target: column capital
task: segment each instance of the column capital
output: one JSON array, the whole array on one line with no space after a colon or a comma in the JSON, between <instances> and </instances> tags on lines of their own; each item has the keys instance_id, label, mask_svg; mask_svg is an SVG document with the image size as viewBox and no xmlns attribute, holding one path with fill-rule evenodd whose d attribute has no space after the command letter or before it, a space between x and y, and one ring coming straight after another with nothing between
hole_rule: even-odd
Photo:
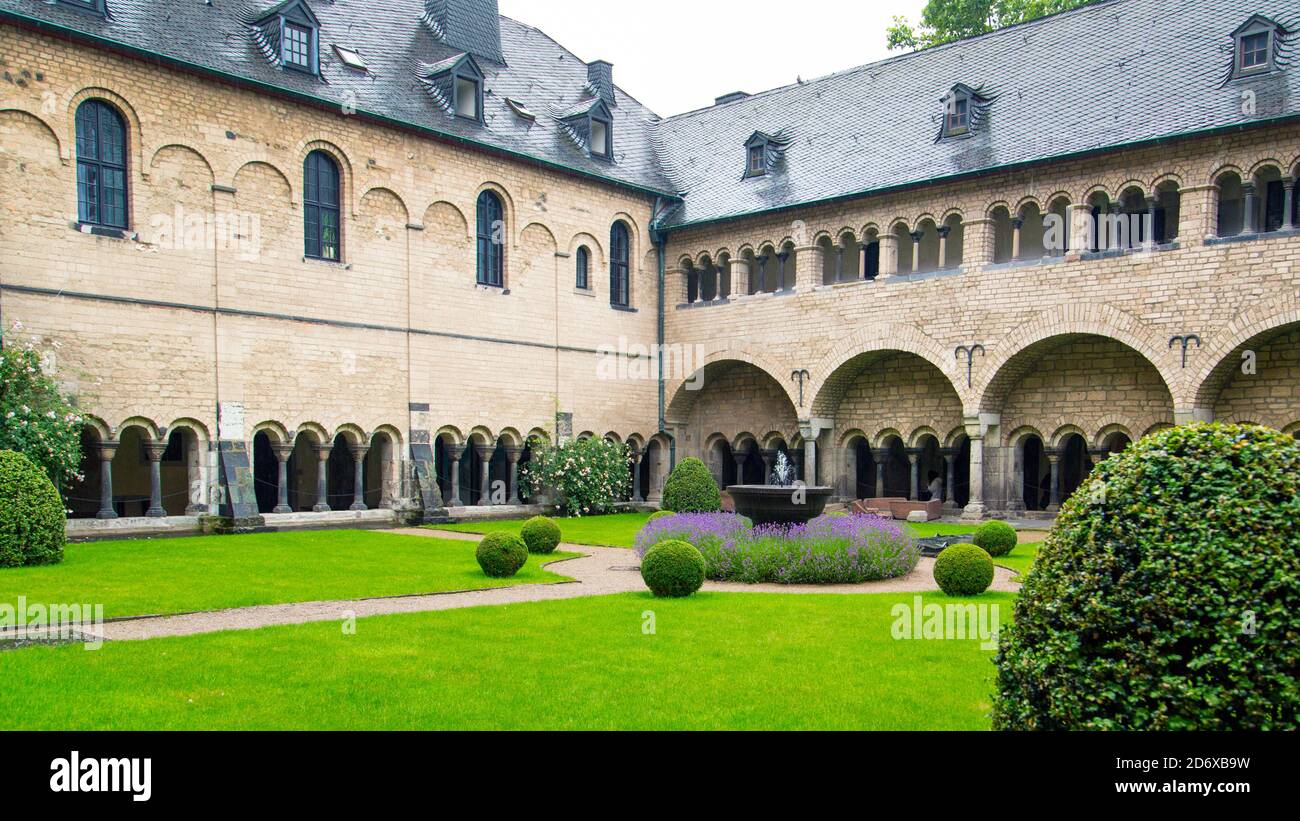
<instances>
[{"instance_id":1,"label":"column capital","mask_svg":"<svg viewBox=\"0 0 1300 821\"><path fill-rule=\"evenodd\" d=\"M329 457L333 448L333 444L312 443L312 448L317 454L320 461L326 461Z\"/></svg>"},{"instance_id":2,"label":"column capital","mask_svg":"<svg viewBox=\"0 0 1300 821\"><path fill-rule=\"evenodd\" d=\"M517 463L522 456L524 448L521 446L516 446L510 445L503 448L508 461L512 464Z\"/></svg>"},{"instance_id":3,"label":"column capital","mask_svg":"<svg viewBox=\"0 0 1300 821\"><path fill-rule=\"evenodd\" d=\"M103 440L98 445L99 458L103 461L110 461L114 459L118 448L121 442L117 440Z\"/></svg>"},{"instance_id":4,"label":"column capital","mask_svg":"<svg viewBox=\"0 0 1300 821\"><path fill-rule=\"evenodd\" d=\"M483 461L489 461L495 450L495 444L483 444L475 443L472 446L479 459Z\"/></svg>"},{"instance_id":5,"label":"column capital","mask_svg":"<svg viewBox=\"0 0 1300 821\"><path fill-rule=\"evenodd\" d=\"M272 443L271 447L278 460L282 462L287 462L292 455L296 446L292 443Z\"/></svg>"},{"instance_id":6,"label":"column capital","mask_svg":"<svg viewBox=\"0 0 1300 821\"><path fill-rule=\"evenodd\" d=\"M364 443L349 443L347 447L354 460L358 461L362 461L368 452L370 447Z\"/></svg>"},{"instance_id":7,"label":"column capital","mask_svg":"<svg viewBox=\"0 0 1300 821\"><path fill-rule=\"evenodd\" d=\"M151 462L160 462L166 451L168 446L167 442L150 441L145 443L145 447L148 458Z\"/></svg>"}]
</instances>

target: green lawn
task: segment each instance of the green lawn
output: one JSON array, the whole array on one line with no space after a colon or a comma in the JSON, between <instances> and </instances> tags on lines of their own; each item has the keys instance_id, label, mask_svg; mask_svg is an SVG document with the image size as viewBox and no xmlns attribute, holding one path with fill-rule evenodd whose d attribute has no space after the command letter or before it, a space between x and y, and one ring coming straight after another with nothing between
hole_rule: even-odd
<instances>
[{"instance_id":1,"label":"green lawn","mask_svg":"<svg viewBox=\"0 0 1300 821\"><path fill-rule=\"evenodd\" d=\"M912 595L783 595L703 593L686 600L654 600L648 593L361 619L353 636L334 622L138 642L109 643L92 653L77 645L25 648L0 654L0 717L0 729L742 729L986 729L994 670L989 652L973 641L893 640L891 606L914 601ZM1003 625L1010 619L1013 596L990 593L974 601L999 605ZM656 635L642 635L645 613L654 612ZM925 602L965 602L928 594Z\"/></svg>"},{"instance_id":2,"label":"green lawn","mask_svg":"<svg viewBox=\"0 0 1300 821\"><path fill-rule=\"evenodd\" d=\"M1037 543L1018 545L1010 554L994 558L994 564L1010 568L1018 573L1023 581L1023 577L1032 566L1037 557L1041 544Z\"/></svg>"},{"instance_id":3,"label":"green lawn","mask_svg":"<svg viewBox=\"0 0 1300 821\"><path fill-rule=\"evenodd\" d=\"M52 566L0 569L0 602L15 603L20 595L33 603L74 603L103 604L107 618L320 600L344 600L484 588L566 580L542 569L542 564L575 555L532 556L516 578L501 580L487 578L476 563L474 543L370 531L308 532L69 544L62 564Z\"/></svg>"},{"instance_id":4,"label":"green lawn","mask_svg":"<svg viewBox=\"0 0 1300 821\"><path fill-rule=\"evenodd\" d=\"M570 544L619 547L630 548L634 546L635 536L644 525L651 514L645 513L626 513L578 518L556 518L557 522L561 528L563 541ZM519 519L432 526L433 529L482 534L502 531L517 534L525 520Z\"/></svg>"}]
</instances>

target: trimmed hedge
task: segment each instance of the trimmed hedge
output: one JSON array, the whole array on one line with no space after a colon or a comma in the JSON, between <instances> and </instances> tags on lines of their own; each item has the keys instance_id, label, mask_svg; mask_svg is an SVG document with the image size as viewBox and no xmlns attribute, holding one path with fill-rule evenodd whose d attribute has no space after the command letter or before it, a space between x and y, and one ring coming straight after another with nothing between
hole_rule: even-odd
<instances>
[{"instance_id":1,"label":"trimmed hedge","mask_svg":"<svg viewBox=\"0 0 1300 821\"><path fill-rule=\"evenodd\" d=\"M1008 554L1018 545L1018 536L1016 530L1010 525L1002 521L992 520L981 525L976 531L972 540L974 544L982 548L992 557L1000 557Z\"/></svg>"},{"instance_id":2,"label":"trimmed hedge","mask_svg":"<svg viewBox=\"0 0 1300 821\"><path fill-rule=\"evenodd\" d=\"M684 460L676 466L665 483L663 494L662 505L665 510L682 513L695 512L716 512L721 510L721 495L715 480L705 464L701 460L692 457Z\"/></svg>"},{"instance_id":3,"label":"trimmed hedge","mask_svg":"<svg viewBox=\"0 0 1300 821\"><path fill-rule=\"evenodd\" d=\"M662 541L650 549L642 560L641 573L644 581L656 597L667 598L682 598L690 596L700 589L705 579L706 563L700 552L687 542L676 540Z\"/></svg>"},{"instance_id":4,"label":"trimmed hedge","mask_svg":"<svg viewBox=\"0 0 1300 821\"><path fill-rule=\"evenodd\" d=\"M1063 508L1021 590L1012 625L1002 630L993 721L998 729L1179 730L1294 730L1300 714L1300 641L1300 442L1270 429L1243 425L1196 424L1162 431L1101 462Z\"/></svg>"},{"instance_id":5,"label":"trimmed hedge","mask_svg":"<svg viewBox=\"0 0 1300 821\"><path fill-rule=\"evenodd\" d=\"M552 519L542 516L536 516L529 520L522 526L520 535L526 546L528 552L535 554L549 554L554 552L561 541L562 535L560 527Z\"/></svg>"},{"instance_id":6,"label":"trimmed hedge","mask_svg":"<svg viewBox=\"0 0 1300 821\"><path fill-rule=\"evenodd\" d=\"M66 512L61 498L44 470L24 455L13 451L0 451L0 567L12 567L55 564L62 561L66 542Z\"/></svg>"},{"instance_id":7,"label":"trimmed hedge","mask_svg":"<svg viewBox=\"0 0 1300 821\"><path fill-rule=\"evenodd\" d=\"M974 544L960 543L952 545L941 552L936 560L933 570L933 577L945 594L952 596L970 596L982 594L988 589L994 579L994 566L991 556L982 548Z\"/></svg>"},{"instance_id":8,"label":"trimmed hedge","mask_svg":"<svg viewBox=\"0 0 1300 821\"><path fill-rule=\"evenodd\" d=\"M665 518L677 515L674 511L668 510L660 510L650 515L647 520L646 524Z\"/></svg>"},{"instance_id":9,"label":"trimmed hedge","mask_svg":"<svg viewBox=\"0 0 1300 821\"><path fill-rule=\"evenodd\" d=\"M496 532L487 535L480 541L476 553L477 560L486 575L493 578L505 578L514 577L527 561L528 551L523 539L508 533Z\"/></svg>"}]
</instances>

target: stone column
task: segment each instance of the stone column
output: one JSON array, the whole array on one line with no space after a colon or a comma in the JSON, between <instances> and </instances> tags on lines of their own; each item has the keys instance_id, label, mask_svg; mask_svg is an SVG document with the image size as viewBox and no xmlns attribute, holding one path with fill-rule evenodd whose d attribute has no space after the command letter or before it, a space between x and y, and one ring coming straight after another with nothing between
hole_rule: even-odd
<instances>
[{"instance_id":1,"label":"stone column","mask_svg":"<svg viewBox=\"0 0 1300 821\"><path fill-rule=\"evenodd\" d=\"M876 470L875 489L874 498L882 498L885 496L885 466L890 453L889 449L872 449L872 455Z\"/></svg>"},{"instance_id":2,"label":"stone column","mask_svg":"<svg viewBox=\"0 0 1300 821\"><path fill-rule=\"evenodd\" d=\"M363 511L368 509L364 499L364 460L369 448L364 444L349 444L349 450L354 462L354 500L349 509L353 511Z\"/></svg>"},{"instance_id":3,"label":"stone column","mask_svg":"<svg viewBox=\"0 0 1300 821\"><path fill-rule=\"evenodd\" d=\"M1072 203L1067 206L1067 255L1075 256L1092 250L1096 247L1095 225L1090 204L1086 203Z\"/></svg>"},{"instance_id":4,"label":"stone column","mask_svg":"<svg viewBox=\"0 0 1300 821\"><path fill-rule=\"evenodd\" d=\"M834 282L838 283L843 281L845 248L841 245L836 245L835 248L836 257Z\"/></svg>"},{"instance_id":5,"label":"stone column","mask_svg":"<svg viewBox=\"0 0 1300 821\"><path fill-rule=\"evenodd\" d=\"M795 472L795 480L808 483L806 471L805 472L806 465L807 453L806 448L797 448L789 451L791 462Z\"/></svg>"},{"instance_id":6,"label":"stone column","mask_svg":"<svg viewBox=\"0 0 1300 821\"><path fill-rule=\"evenodd\" d=\"M763 292L766 287L767 271L767 267L771 259L770 255L765 254L756 257L757 269L757 279L751 279L750 290L751 294Z\"/></svg>"},{"instance_id":7,"label":"stone column","mask_svg":"<svg viewBox=\"0 0 1300 821\"><path fill-rule=\"evenodd\" d=\"M994 248L994 220L987 218L968 220L963 223L963 239L964 243L963 258L964 264L974 268L980 268L993 263L995 257Z\"/></svg>"},{"instance_id":8,"label":"stone column","mask_svg":"<svg viewBox=\"0 0 1300 821\"><path fill-rule=\"evenodd\" d=\"M750 281L751 271L750 262L745 258L731 260L731 272L730 295L745 294L753 293Z\"/></svg>"},{"instance_id":9,"label":"stone column","mask_svg":"<svg viewBox=\"0 0 1300 821\"><path fill-rule=\"evenodd\" d=\"M761 449L760 455L764 463L764 485L771 485L773 482L773 472L775 461L779 451L774 449Z\"/></svg>"},{"instance_id":10,"label":"stone column","mask_svg":"<svg viewBox=\"0 0 1300 821\"><path fill-rule=\"evenodd\" d=\"M313 506L313 513L330 512L331 508L328 502L328 462L332 449L332 444L313 444L313 448L317 455L318 459L317 503Z\"/></svg>"},{"instance_id":11,"label":"stone column","mask_svg":"<svg viewBox=\"0 0 1300 821\"><path fill-rule=\"evenodd\" d=\"M1057 512L1060 508L1060 463L1062 452L1058 449L1046 450L1050 465L1050 503L1047 508L1047 512Z\"/></svg>"},{"instance_id":12,"label":"stone column","mask_svg":"<svg viewBox=\"0 0 1300 821\"><path fill-rule=\"evenodd\" d=\"M911 270L913 274L919 271L919 257L923 236L923 232L919 231L914 231L909 233L912 243L911 252Z\"/></svg>"},{"instance_id":13,"label":"stone column","mask_svg":"<svg viewBox=\"0 0 1300 821\"><path fill-rule=\"evenodd\" d=\"M1154 250L1159 241L1155 234L1155 218L1158 202L1158 198L1154 196L1150 196L1145 199L1146 211L1144 219L1143 230L1144 234L1143 241L1143 246L1144 250Z\"/></svg>"},{"instance_id":14,"label":"stone column","mask_svg":"<svg viewBox=\"0 0 1300 821\"><path fill-rule=\"evenodd\" d=\"M867 279L869 272L869 250L871 243L869 239L865 238L860 244L861 266L862 279ZM879 249L879 244L877 239L877 246Z\"/></svg>"},{"instance_id":15,"label":"stone column","mask_svg":"<svg viewBox=\"0 0 1300 821\"><path fill-rule=\"evenodd\" d=\"M1241 187L1244 196L1243 215L1243 226L1240 234L1245 235L1255 233L1255 197L1256 187L1253 182L1243 182Z\"/></svg>"},{"instance_id":16,"label":"stone column","mask_svg":"<svg viewBox=\"0 0 1300 821\"><path fill-rule=\"evenodd\" d=\"M1293 230L1296 226L1296 221L1294 195L1296 183L1296 179L1288 179L1283 181L1284 197L1284 202L1283 223L1280 230Z\"/></svg>"},{"instance_id":17,"label":"stone column","mask_svg":"<svg viewBox=\"0 0 1300 821\"><path fill-rule=\"evenodd\" d=\"M644 455L643 451L638 450L631 453L632 461L632 484L633 488L632 501L635 503L641 503L645 501L640 489L640 468Z\"/></svg>"},{"instance_id":18,"label":"stone column","mask_svg":"<svg viewBox=\"0 0 1300 821\"><path fill-rule=\"evenodd\" d=\"M459 494L460 466L462 456L460 452L454 452L450 457L451 465L449 482L451 487L451 496L447 503L452 507L459 507L464 506Z\"/></svg>"},{"instance_id":19,"label":"stone column","mask_svg":"<svg viewBox=\"0 0 1300 821\"><path fill-rule=\"evenodd\" d=\"M919 460L923 451L915 448L907 449L907 457L910 464L910 495L909 499L913 501L920 501L919 468Z\"/></svg>"},{"instance_id":20,"label":"stone column","mask_svg":"<svg viewBox=\"0 0 1300 821\"><path fill-rule=\"evenodd\" d=\"M523 448L518 446L506 446L505 451L509 466L509 493L507 505L521 505L521 501L518 490L518 473L519 461L523 452Z\"/></svg>"},{"instance_id":21,"label":"stone column","mask_svg":"<svg viewBox=\"0 0 1300 821\"><path fill-rule=\"evenodd\" d=\"M882 280L898 274L898 236L891 232L879 237L880 247L879 274L877 278Z\"/></svg>"},{"instance_id":22,"label":"stone column","mask_svg":"<svg viewBox=\"0 0 1300 821\"><path fill-rule=\"evenodd\" d=\"M939 269L945 269L947 266L947 248L948 238L951 232L951 228L945 225L938 228L939 246L939 256L938 265Z\"/></svg>"},{"instance_id":23,"label":"stone column","mask_svg":"<svg viewBox=\"0 0 1300 821\"><path fill-rule=\"evenodd\" d=\"M150 441L145 446L150 468L150 504L145 516L152 518L161 518L167 515L162 503L161 488L161 460L167 448L167 443Z\"/></svg>"},{"instance_id":24,"label":"stone column","mask_svg":"<svg viewBox=\"0 0 1300 821\"><path fill-rule=\"evenodd\" d=\"M1011 224L1013 229L1011 258L1014 260L1020 259L1021 253L1021 237L1024 219L1018 216L1011 219Z\"/></svg>"},{"instance_id":25,"label":"stone column","mask_svg":"<svg viewBox=\"0 0 1300 821\"><path fill-rule=\"evenodd\" d=\"M824 249L820 246L801 246L795 249L795 289L801 292L808 292L820 285L824 269Z\"/></svg>"},{"instance_id":26,"label":"stone column","mask_svg":"<svg viewBox=\"0 0 1300 821\"><path fill-rule=\"evenodd\" d=\"M956 460L960 453L959 449L949 448L941 451L946 463L946 477L944 499L944 509L948 511L956 511L955 485L955 466Z\"/></svg>"},{"instance_id":27,"label":"stone column","mask_svg":"<svg viewBox=\"0 0 1300 821\"><path fill-rule=\"evenodd\" d=\"M120 443L115 440L107 440L100 443L99 452L101 479L101 503L96 518L106 520L118 518L113 503L113 491L112 462Z\"/></svg>"},{"instance_id":28,"label":"stone column","mask_svg":"<svg viewBox=\"0 0 1300 821\"><path fill-rule=\"evenodd\" d=\"M978 520L983 518L986 512L983 500L983 453L984 439L982 431L976 435L971 435L968 429L971 443L969 479L969 498L967 506L963 509L962 518L966 520Z\"/></svg>"},{"instance_id":29,"label":"stone column","mask_svg":"<svg viewBox=\"0 0 1300 821\"><path fill-rule=\"evenodd\" d=\"M810 485L817 485L817 447L815 439L805 439L803 451L803 463L802 467L803 473L803 481Z\"/></svg>"},{"instance_id":30,"label":"stone column","mask_svg":"<svg viewBox=\"0 0 1300 821\"><path fill-rule=\"evenodd\" d=\"M278 463L278 502L272 512L276 514L287 514L293 512L288 499L288 462L294 451L294 444L276 443L272 445Z\"/></svg>"},{"instance_id":31,"label":"stone column","mask_svg":"<svg viewBox=\"0 0 1300 821\"><path fill-rule=\"evenodd\" d=\"M735 484L740 485L744 485L744 467L749 454L746 452L736 452L734 456L736 464L736 477Z\"/></svg>"},{"instance_id":32,"label":"stone column","mask_svg":"<svg viewBox=\"0 0 1300 821\"><path fill-rule=\"evenodd\" d=\"M1012 484L1007 498L1006 509L1013 513L1021 513L1025 511L1024 496L1024 488L1027 478L1023 445L1012 448L1012 468L1010 477Z\"/></svg>"},{"instance_id":33,"label":"stone column","mask_svg":"<svg viewBox=\"0 0 1300 821\"><path fill-rule=\"evenodd\" d=\"M492 502L491 498L490 461L495 448L492 444L474 444L474 451L480 463L480 506L490 506Z\"/></svg>"}]
</instances>

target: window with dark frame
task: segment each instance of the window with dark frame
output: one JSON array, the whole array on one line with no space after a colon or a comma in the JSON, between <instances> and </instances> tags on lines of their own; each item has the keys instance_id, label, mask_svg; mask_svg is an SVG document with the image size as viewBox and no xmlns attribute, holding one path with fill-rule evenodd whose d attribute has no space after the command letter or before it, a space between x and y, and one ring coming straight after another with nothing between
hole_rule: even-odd
<instances>
[{"instance_id":1,"label":"window with dark frame","mask_svg":"<svg viewBox=\"0 0 1300 821\"><path fill-rule=\"evenodd\" d=\"M610 254L611 258L610 273L610 304L617 307L629 307L630 303L629 282L630 238L627 226L621 221L616 221L611 229Z\"/></svg>"},{"instance_id":2,"label":"window with dark frame","mask_svg":"<svg viewBox=\"0 0 1300 821\"><path fill-rule=\"evenodd\" d=\"M312 30L308 27L286 22L284 26L283 41L283 58L286 65L310 71L312 70Z\"/></svg>"},{"instance_id":3,"label":"window with dark frame","mask_svg":"<svg viewBox=\"0 0 1300 821\"><path fill-rule=\"evenodd\" d=\"M305 257L333 262L340 262L340 175L338 166L328 154L320 150L309 153L304 166L304 215Z\"/></svg>"},{"instance_id":4,"label":"window with dark frame","mask_svg":"<svg viewBox=\"0 0 1300 821\"><path fill-rule=\"evenodd\" d=\"M946 125L946 133L950 135L965 133L969 128L969 98L964 95L956 94L950 99L947 112Z\"/></svg>"},{"instance_id":5,"label":"window with dark frame","mask_svg":"<svg viewBox=\"0 0 1300 821\"><path fill-rule=\"evenodd\" d=\"M749 174L752 176L762 175L766 173L766 151L764 145L760 144L749 147Z\"/></svg>"},{"instance_id":6,"label":"window with dark frame","mask_svg":"<svg viewBox=\"0 0 1300 821\"><path fill-rule=\"evenodd\" d=\"M590 290L589 265L590 259L588 250L584 245L578 248L576 256L576 287L583 290Z\"/></svg>"},{"instance_id":7,"label":"window with dark frame","mask_svg":"<svg viewBox=\"0 0 1300 821\"><path fill-rule=\"evenodd\" d=\"M612 155L611 144L611 130L610 123L602 119L592 118L590 126L590 146L592 154L601 157L608 158Z\"/></svg>"},{"instance_id":8,"label":"window with dark frame","mask_svg":"<svg viewBox=\"0 0 1300 821\"><path fill-rule=\"evenodd\" d=\"M479 195L477 203L477 271L476 280L479 285L494 287L504 287L503 244L502 239L505 231L504 212L501 201L494 192L484 191Z\"/></svg>"},{"instance_id":9,"label":"window with dark frame","mask_svg":"<svg viewBox=\"0 0 1300 821\"><path fill-rule=\"evenodd\" d=\"M463 118L477 121L481 121L481 85L478 78L467 74L456 74L454 78L454 108L457 116Z\"/></svg>"},{"instance_id":10,"label":"window with dark frame","mask_svg":"<svg viewBox=\"0 0 1300 821\"><path fill-rule=\"evenodd\" d=\"M1269 30L1242 36L1240 42L1240 67L1242 71L1258 71L1266 68L1270 65L1269 48L1272 34Z\"/></svg>"},{"instance_id":11,"label":"window with dark frame","mask_svg":"<svg viewBox=\"0 0 1300 821\"><path fill-rule=\"evenodd\" d=\"M128 228L127 185L127 154L125 121L116 109L102 100L89 100L80 104L75 117L77 158L78 219L83 223L122 229Z\"/></svg>"}]
</instances>

